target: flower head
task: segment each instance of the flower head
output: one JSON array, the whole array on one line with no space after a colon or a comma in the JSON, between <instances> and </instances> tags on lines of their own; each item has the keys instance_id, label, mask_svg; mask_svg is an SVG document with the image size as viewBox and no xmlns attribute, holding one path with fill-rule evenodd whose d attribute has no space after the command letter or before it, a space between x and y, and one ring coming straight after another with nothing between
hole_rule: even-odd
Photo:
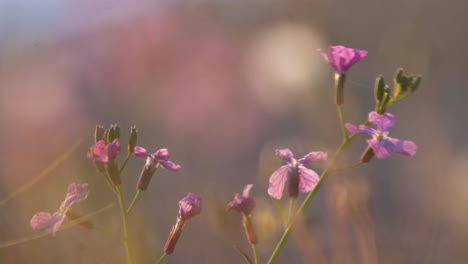
<instances>
[{"instance_id":1,"label":"flower head","mask_svg":"<svg viewBox=\"0 0 468 264\"><path fill-rule=\"evenodd\" d=\"M380 159L384 159L390 156L390 152L399 153L408 156L412 156L416 154L417 148L416 144L411 141L396 139L388 136L390 128L395 124L394 114L387 113L380 115L374 111L369 113L368 118L369 122L375 125L377 129L362 125L357 127L349 123L345 125L348 131L359 134L367 134L372 136L372 138L367 140L367 142L374 152L376 157Z\"/></svg>"},{"instance_id":2,"label":"flower head","mask_svg":"<svg viewBox=\"0 0 468 264\"><path fill-rule=\"evenodd\" d=\"M201 213L202 206L200 197L193 193L188 193L186 197L185 197L179 201L179 210L178 214L177 219L184 222L188 220Z\"/></svg>"},{"instance_id":3,"label":"flower head","mask_svg":"<svg viewBox=\"0 0 468 264\"><path fill-rule=\"evenodd\" d=\"M319 49L318 50L326 61L332 66L337 73L342 74L349 70L349 68L359 61L363 58L367 56L368 52L364 50L350 48L343 46L330 46L328 50L328 54Z\"/></svg>"},{"instance_id":4,"label":"flower head","mask_svg":"<svg viewBox=\"0 0 468 264\"><path fill-rule=\"evenodd\" d=\"M245 187L242 194L236 193L234 197L233 201L229 202L228 205L228 210L233 209L237 211L246 215L248 215L252 212L255 207L256 203L254 198L250 196L250 190L252 189L253 185L254 184L249 184L245 186Z\"/></svg>"},{"instance_id":5,"label":"flower head","mask_svg":"<svg viewBox=\"0 0 468 264\"><path fill-rule=\"evenodd\" d=\"M297 192L306 193L304 192L309 192L314 189L319 180L318 174L314 171L305 167L304 164L327 159L327 152L311 152L298 160L295 159L293 153L288 149L276 149L276 155L288 164L284 165L273 173L269 180L268 194L274 198L281 199L288 175L292 177L290 184L290 196L297 196Z\"/></svg>"},{"instance_id":6,"label":"flower head","mask_svg":"<svg viewBox=\"0 0 468 264\"><path fill-rule=\"evenodd\" d=\"M63 223L66 217L67 212L71 209L74 204L82 201L87 198L89 191L88 184L81 184L71 183L68 187L66 196L64 200L60 206L59 211L52 214L48 212L40 212L35 214L30 221L30 224L33 230L43 230L47 229L52 231L53 236Z\"/></svg>"},{"instance_id":7,"label":"flower head","mask_svg":"<svg viewBox=\"0 0 468 264\"><path fill-rule=\"evenodd\" d=\"M157 150L155 153L150 153L144 148L137 146L136 146L134 150L134 153L136 157L142 158L147 160L147 164L153 164L154 167L155 165L159 163L160 164L166 169L173 171L177 171L181 169L181 166L169 161L169 153L167 149L165 148Z\"/></svg>"},{"instance_id":8,"label":"flower head","mask_svg":"<svg viewBox=\"0 0 468 264\"><path fill-rule=\"evenodd\" d=\"M95 143L95 144L92 148L88 153L87 155L90 160L104 164L107 164L116 158L120 152L120 143L118 138L117 138L112 141L112 142L108 144L103 140L102 139Z\"/></svg>"}]
</instances>

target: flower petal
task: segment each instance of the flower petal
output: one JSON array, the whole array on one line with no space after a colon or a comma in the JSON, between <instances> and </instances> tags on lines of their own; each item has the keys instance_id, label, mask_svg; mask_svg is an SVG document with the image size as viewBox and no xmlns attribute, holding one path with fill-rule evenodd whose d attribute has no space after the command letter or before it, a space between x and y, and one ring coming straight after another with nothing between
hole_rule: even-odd
<instances>
[{"instance_id":1,"label":"flower petal","mask_svg":"<svg viewBox=\"0 0 468 264\"><path fill-rule=\"evenodd\" d=\"M282 166L277 170L273 173L269 180L269 183L268 194L274 198L279 199L281 199L287 178L289 169L289 166L285 165L283 166Z\"/></svg>"},{"instance_id":2,"label":"flower petal","mask_svg":"<svg viewBox=\"0 0 468 264\"><path fill-rule=\"evenodd\" d=\"M372 148L374 151L375 156L379 159L384 159L389 157L390 155L390 154L387 148L385 141L379 141L374 139L370 139L366 141Z\"/></svg>"},{"instance_id":3,"label":"flower petal","mask_svg":"<svg viewBox=\"0 0 468 264\"><path fill-rule=\"evenodd\" d=\"M200 197L193 193L188 193L186 197L185 197L179 201L179 209L178 218L183 221L186 221L200 213L202 209L202 202Z\"/></svg>"},{"instance_id":4,"label":"flower petal","mask_svg":"<svg viewBox=\"0 0 468 264\"><path fill-rule=\"evenodd\" d=\"M86 199L88 195L89 191L89 185L85 183L81 184L71 183L68 187L66 196L61 206L62 209L68 209L74 204L82 201Z\"/></svg>"},{"instance_id":5,"label":"flower petal","mask_svg":"<svg viewBox=\"0 0 468 264\"><path fill-rule=\"evenodd\" d=\"M307 154L302 158L298 160L298 162L304 164L327 159L327 153L325 152L318 151L316 152L311 152Z\"/></svg>"},{"instance_id":6,"label":"flower petal","mask_svg":"<svg viewBox=\"0 0 468 264\"><path fill-rule=\"evenodd\" d=\"M345 126L347 130L351 133L358 134L365 134L372 135L376 133L375 129L363 125L359 125L359 127L356 127L355 125L348 123L346 123Z\"/></svg>"},{"instance_id":7,"label":"flower petal","mask_svg":"<svg viewBox=\"0 0 468 264\"><path fill-rule=\"evenodd\" d=\"M275 152L276 156L280 158L284 161L287 162L291 162L293 158L294 155L290 149L286 148L284 149L279 149L275 150Z\"/></svg>"},{"instance_id":8,"label":"flower petal","mask_svg":"<svg viewBox=\"0 0 468 264\"><path fill-rule=\"evenodd\" d=\"M158 159L162 160L166 160L169 159L169 154L168 149L164 148L157 150L154 154L154 156Z\"/></svg>"},{"instance_id":9,"label":"flower petal","mask_svg":"<svg viewBox=\"0 0 468 264\"><path fill-rule=\"evenodd\" d=\"M405 140L401 140L389 137L388 139L387 137L387 144L390 148L392 152L399 153L408 156L413 156L416 154L417 150L417 146L414 142Z\"/></svg>"},{"instance_id":10,"label":"flower petal","mask_svg":"<svg viewBox=\"0 0 468 264\"><path fill-rule=\"evenodd\" d=\"M305 167L306 166L300 165L298 166L299 178L299 192L304 193L312 191L320 180L319 175L314 171Z\"/></svg>"},{"instance_id":11,"label":"flower petal","mask_svg":"<svg viewBox=\"0 0 468 264\"><path fill-rule=\"evenodd\" d=\"M243 191L243 194L241 194L245 197L249 197L251 195L249 195L252 188L253 188L253 184L250 184L246 185Z\"/></svg>"},{"instance_id":12,"label":"flower petal","mask_svg":"<svg viewBox=\"0 0 468 264\"><path fill-rule=\"evenodd\" d=\"M329 49L328 60L330 64L335 70L336 72L341 73L345 72L356 63L360 61L362 58L366 57L368 53L367 51L350 48L343 46L330 46Z\"/></svg>"},{"instance_id":13,"label":"flower petal","mask_svg":"<svg viewBox=\"0 0 468 264\"><path fill-rule=\"evenodd\" d=\"M134 155L140 158L142 158L146 160L147 158L151 156L151 155L146 149L142 147L136 146L134 149Z\"/></svg>"},{"instance_id":14,"label":"flower petal","mask_svg":"<svg viewBox=\"0 0 468 264\"><path fill-rule=\"evenodd\" d=\"M109 160L113 160L117 157L120 152L121 148L120 147L120 142L118 138L115 138L113 142L107 145L107 155Z\"/></svg>"},{"instance_id":15,"label":"flower petal","mask_svg":"<svg viewBox=\"0 0 468 264\"><path fill-rule=\"evenodd\" d=\"M181 168L181 166L174 163L170 161L166 160L160 160L160 163L164 168L175 172L180 170Z\"/></svg>"},{"instance_id":16,"label":"flower petal","mask_svg":"<svg viewBox=\"0 0 468 264\"><path fill-rule=\"evenodd\" d=\"M104 140L98 140L100 141L96 142L93 148L93 156L97 156L98 158L97 157L98 162L100 160L103 162L107 162L107 156L108 158L107 152L105 148L106 146L106 144Z\"/></svg>"},{"instance_id":17,"label":"flower petal","mask_svg":"<svg viewBox=\"0 0 468 264\"><path fill-rule=\"evenodd\" d=\"M374 111L368 114L368 120L372 123L377 126L378 130L382 131L383 132L388 132L389 129L393 126L395 122L394 115L390 113L386 113L382 115L380 115Z\"/></svg>"},{"instance_id":18,"label":"flower petal","mask_svg":"<svg viewBox=\"0 0 468 264\"><path fill-rule=\"evenodd\" d=\"M48 229L52 231L52 235L56 235L55 234L62 224L65 218L65 215L57 212L51 215L50 213L46 212L39 212L34 215L30 221L30 224L33 230L43 230Z\"/></svg>"}]
</instances>

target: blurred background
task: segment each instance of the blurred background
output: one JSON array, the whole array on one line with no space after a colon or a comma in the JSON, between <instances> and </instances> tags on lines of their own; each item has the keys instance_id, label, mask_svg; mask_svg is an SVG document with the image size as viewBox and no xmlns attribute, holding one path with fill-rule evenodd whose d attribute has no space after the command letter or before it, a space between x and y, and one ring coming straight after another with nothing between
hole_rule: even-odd
<instances>
[{"instance_id":1,"label":"blurred background","mask_svg":"<svg viewBox=\"0 0 468 264\"><path fill-rule=\"evenodd\" d=\"M266 262L282 232L277 211L267 194L268 178L282 163L273 153L276 148L288 147L299 157L315 149L333 153L342 140L333 99L333 71L315 51L333 44L368 50L370 54L347 73L345 115L347 122L362 123L373 108L373 82L380 73L390 85L394 71L401 66L408 73L423 74L423 83L415 95L389 109L398 119L391 136L415 141L419 146L417 155L412 158L395 155L384 161L374 159L370 164L332 175L313 201L279 258L277 263L468 263L468 198L466 117L468 52L466 17L467 1L453 1L446 3L434 0L390 1L301 1L259 0L255 1L61 0L0 0L0 201L27 183L80 140L82 144L71 156L36 185L0 209L0 243L33 234L28 221L38 211L56 211L70 182L87 182L92 186L88 200L76 207L79 213L86 214L114 202L114 207L92 219L97 226L119 232L121 221L116 201L85 153L93 143L93 131L96 124L121 124L124 150L131 124L139 128L139 144L151 151L164 147L170 150L172 160L184 168L178 173L159 170L131 216L131 231L139 263L153 263L160 255L177 213L178 201L190 191L203 197L203 213L187 225L174 253L165 263L241 263L242 259L234 249L234 244L248 252L239 214L226 211L226 204L250 182L258 205L253 215L259 235L260 262ZM47 237L0 250L0 263L125 263L124 247L120 243L79 226ZM131 159L123 176L127 204L132 199L143 160ZM353 143L341 161L343 166L355 163L365 146L364 135ZM316 163L311 167L321 173L324 164Z\"/></svg>"}]
</instances>

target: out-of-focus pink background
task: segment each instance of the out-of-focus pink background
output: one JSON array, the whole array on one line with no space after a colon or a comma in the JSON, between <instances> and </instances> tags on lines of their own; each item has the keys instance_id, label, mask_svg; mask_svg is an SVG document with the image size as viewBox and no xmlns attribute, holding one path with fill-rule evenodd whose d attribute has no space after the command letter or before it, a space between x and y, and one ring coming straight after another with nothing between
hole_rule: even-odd
<instances>
[{"instance_id":1,"label":"out-of-focus pink background","mask_svg":"<svg viewBox=\"0 0 468 264\"><path fill-rule=\"evenodd\" d=\"M423 82L417 94L391 108L398 120L391 135L415 141L420 149L413 159L395 155L385 161L375 160L362 167L332 175L311 205L279 258L277 263L468 263L468 221L466 109L467 55L466 3L462 1L442 2L433 0L393 1L162 1L18 0L0 2L0 200L30 180L79 140L84 142L72 156L37 185L0 209L0 243L32 234L29 225L30 217L38 211L56 211L70 182L88 182L91 186L90 198L77 209L84 214L116 201L86 156L95 125L121 124L124 143L132 124L139 128L139 144L152 150L167 146L173 161L184 166L177 174L160 169L130 218L132 236L140 263L153 263L160 255L167 236L176 217L178 200L190 191L203 196L203 213L186 226L184 233L168 263L242 263L234 244L248 251L238 214L225 211L227 202L248 183L253 183L257 206L253 216L259 233L259 253L261 262L266 262L281 234L278 214L266 193L269 175L282 164L274 155L274 148L290 147L298 157L312 150L333 152L340 142L340 132L333 100L333 73L315 49L340 44L369 51L369 55L350 70L347 76L345 113L347 121L361 123L373 106L373 81L381 73L390 84L395 68L402 66L408 73L423 74ZM124 248L119 243L79 226L48 237L0 250L0 263L125 263ZM126 199L130 202L143 161L132 158L123 176ZM92 220L99 226L119 231L121 219L116 206ZM364 136L351 145L341 164L354 164L365 144ZM317 164L312 167L320 172L324 166Z\"/></svg>"}]
</instances>

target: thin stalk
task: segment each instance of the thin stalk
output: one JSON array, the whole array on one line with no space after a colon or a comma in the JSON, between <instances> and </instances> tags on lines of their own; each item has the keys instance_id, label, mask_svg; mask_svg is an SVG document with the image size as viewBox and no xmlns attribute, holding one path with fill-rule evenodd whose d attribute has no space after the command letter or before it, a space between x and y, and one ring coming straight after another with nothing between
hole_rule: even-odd
<instances>
[{"instance_id":1,"label":"thin stalk","mask_svg":"<svg viewBox=\"0 0 468 264\"><path fill-rule=\"evenodd\" d=\"M55 160L47 167L43 170L34 178L30 181L23 185L6 198L0 201L0 208L7 204L10 201L14 199L18 196L24 192L28 190L47 176L55 169L71 156L72 153L81 145L82 141L83 140L79 140L68 149L65 153L60 156Z\"/></svg>"},{"instance_id":2,"label":"thin stalk","mask_svg":"<svg viewBox=\"0 0 468 264\"><path fill-rule=\"evenodd\" d=\"M141 190L137 190L137 191L129 207L126 211L126 212L128 216L139 199L141 195L143 192Z\"/></svg>"},{"instance_id":3,"label":"thin stalk","mask_svg":"<svg viewBox=\"0 0 468 264\"><path fill-rule=\"evenodd\" d=\"M341 105L337 105L337 108L339 119L341 129L343 138L343 140L345 140L349 137L347 131L345 127L345 124L343 110L343 106Z\"/></svg>"},{"instance_id":4,"label":"thin stalk","mask_svg":"<svg viewBox=\"0 0 468 264\"><path fill-rule=\"evenodd\" d=\"M129 234L128 227L129 226L128 221L128 216L126 212L126 208L124 200L122 191L120 187L120 185L118 185L117 187L116 185L117 195L118 199L122 216L123 226L123 232L124 244L126 251L127 259L127 263L130 264L134 264L132 252L128 234Z\"/></svg>"},{"instance_id":5,"label":"thin stalk","mask_svg":"<svg viewBox=\"0 0 468 264\"><path fill-rule=\"evenodd\" d=\"M169 256L165 253L163 253L163 255L154 263L156 264L160 264Z\"/></svg>"},{"instance_id":6,"label":"thin stalk","mask_svg":"<svg viewBox=\"0 0 468 264\"><path fill-rule=\"evenodd\" d=\"M297 197L290 197L289 207L288 216L287 224L285 225L288 225L292 220L294 207L294 203L296 199L295 198Z\"/></svg>"},{"instance_id":7,"label":"thin stalk","mask_svg":"<svg viewBox=\"0 0 468 264\"><path fill-rule=\"evenodd\" d=\"M259 263L258 259L258 255L257 251L256 244L251 244L254 257L254 263L257 264Z\"/></svg>"},{"instance_id":8,"label":"thin stalk","mask_svg":"<svg viewBox=\"0 0 468 264\"><path fill-rule=\"evenodd\" d=\"M288 220L286 215L285 212L284 208L280 201L274 198L272 198L273 201L277 207L279 211L283 221L284 228L288 227L287 226L287 222Z\"/></svg>"},{"instance_id":9,"label":"thin stalk","mask_svg":"<svg viewBox=\"0 0 468 264\"><path fill-rule=\"evenodd\" d=\"M130 153L128 153L126 158L119 171L120 175L126 166L132 154Z\"/></svg>"}]
</instances>

